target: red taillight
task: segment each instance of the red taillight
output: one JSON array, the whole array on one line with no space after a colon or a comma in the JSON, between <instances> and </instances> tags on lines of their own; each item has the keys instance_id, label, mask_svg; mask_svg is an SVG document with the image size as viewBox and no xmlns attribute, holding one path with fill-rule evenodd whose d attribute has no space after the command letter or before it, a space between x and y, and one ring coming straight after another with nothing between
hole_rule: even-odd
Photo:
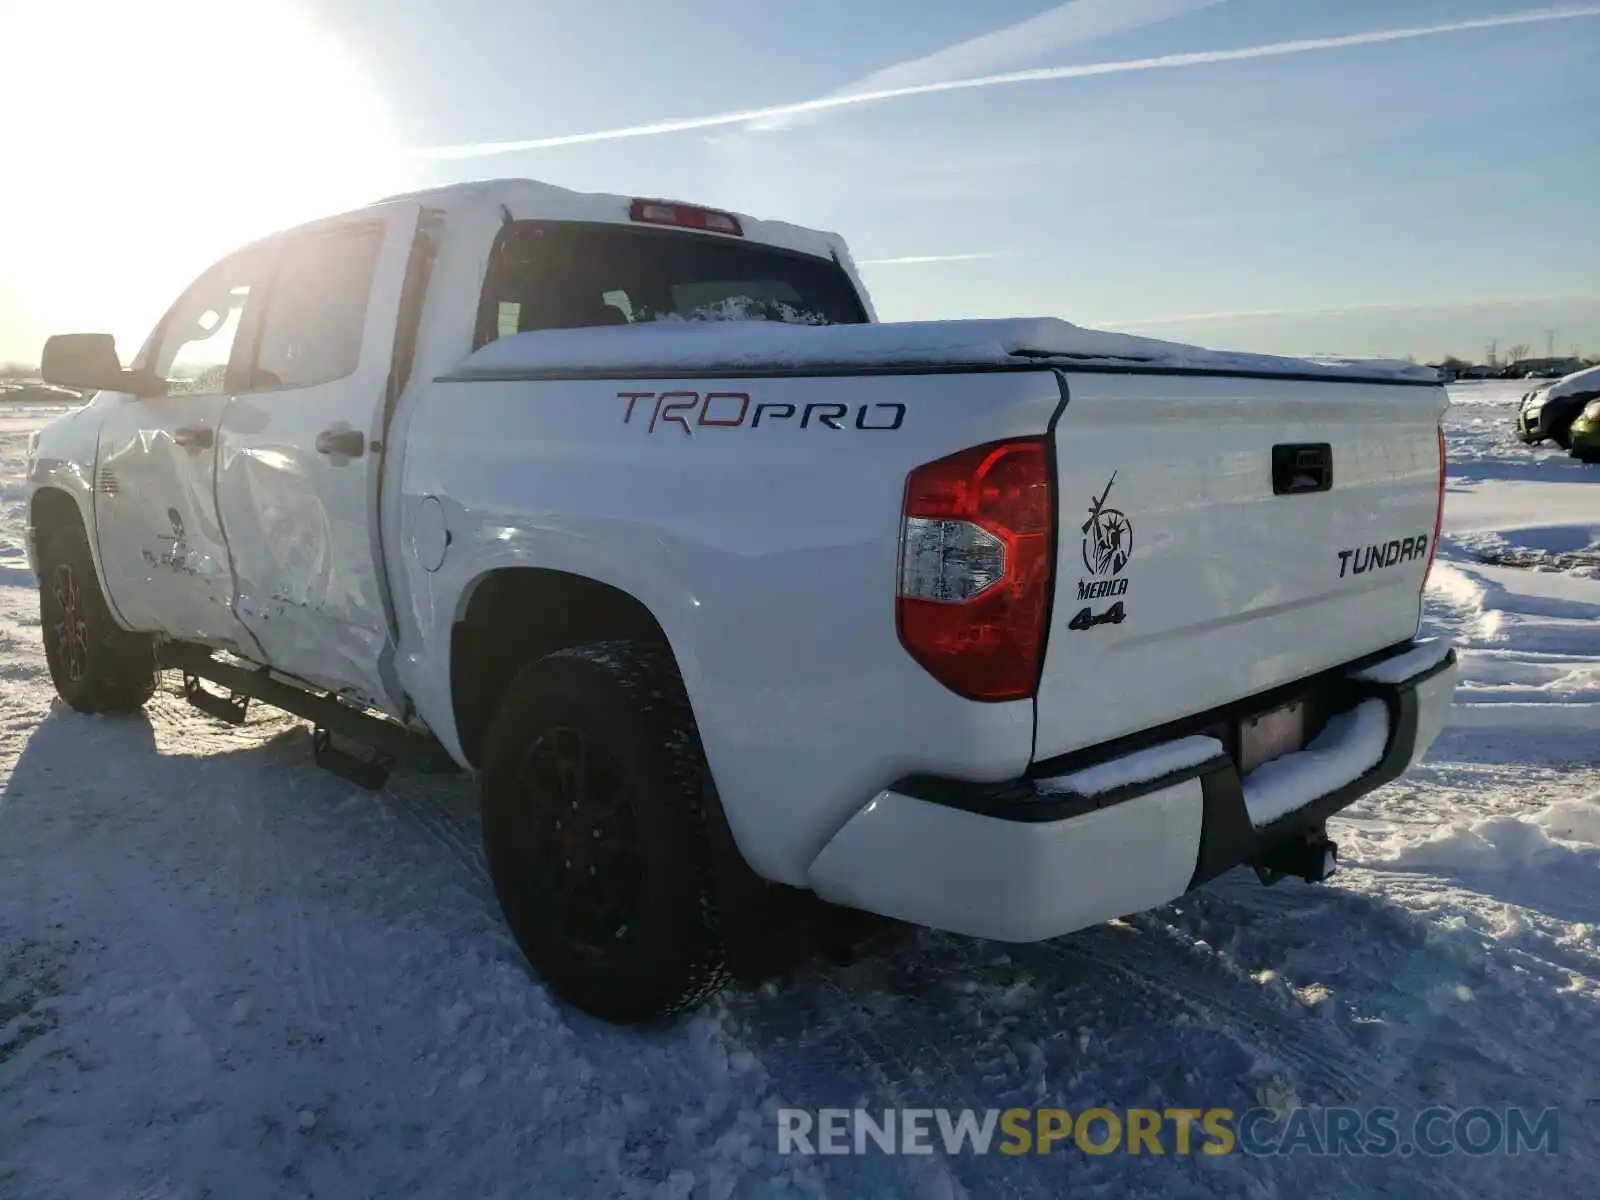
<instances>
[{"instance_id":1,"label":"red taillight","mask_svg":"<svg viewBox=\"0 0 1600 1200\"><path fill-rule=\"evenodd\" d=\"M952 691L972 700L1003 701L1032 697L1039 678L1053 565L1054 500L1045 440L1030 438L976 447L917 468L908 475L904 499L897 623L900 641L915 660Z\"/></svg>"},{"instance_id":2,"label":"red taillight","mask_svg":"<svg viewBox=\"0 0 1600 1200\"><path fill-rule=\"evenodd\" d=\"M685 228L742 237L743 231L740 221L733 214L679 203L645 199L634 199L630 209L630 219L636 222Z\"/></svg>"},{"instance_id":3,"label":"red taillight","mask_svg":"<svg viewBox=\"0 0 1600 1200\"><path fill-rule=\"evenodd\" d=\"M1427 567L1423 579L1424 589L1431 572L1437 552L1439 539L1441 532L1445 493L1447 460L1445 436L1440 426L1437 433L1439 472L1438 476L1436 514L1434 527Z\"/></svg>"}]
</instances>

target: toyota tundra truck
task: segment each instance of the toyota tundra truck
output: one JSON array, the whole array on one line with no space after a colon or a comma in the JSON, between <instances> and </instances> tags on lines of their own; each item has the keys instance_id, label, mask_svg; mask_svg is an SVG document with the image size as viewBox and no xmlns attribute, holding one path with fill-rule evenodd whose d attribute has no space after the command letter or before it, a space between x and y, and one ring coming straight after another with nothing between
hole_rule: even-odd
<instances>
[{"instance_id":1,"label":"toyota tundra truck","mask_svg":"<svg viewBox=\"0 0 1600 1200\"><path fill-rule=\"evenodd\" d=\"M206 715L239 722L253 700L310 720L317 762L371 787L407 759L470 771L480 791L486 859L504 916L538 976L570 1003L615 1022L654 1018L699 1002L815 907L1006 941L1041 940L1164 904L1235 866L1320 882L1335 863L1327 818L1414 764L1443 725L1457 669L1450 645L1416 637L1443 504L1445 393L1432 372L1400 364L1290 359L1203 350L1040 319L880 324L840 237L694 204L576 193L530 181L488 181L408 194L264 238L215 264L177 299L127 366L107 334L62 334L45 346L44 377L93 397L42 431L29 453L28 553L39 582L44 645L59 697L83 714L138 710L167 671Z\"/></svg>"}]
</instances>

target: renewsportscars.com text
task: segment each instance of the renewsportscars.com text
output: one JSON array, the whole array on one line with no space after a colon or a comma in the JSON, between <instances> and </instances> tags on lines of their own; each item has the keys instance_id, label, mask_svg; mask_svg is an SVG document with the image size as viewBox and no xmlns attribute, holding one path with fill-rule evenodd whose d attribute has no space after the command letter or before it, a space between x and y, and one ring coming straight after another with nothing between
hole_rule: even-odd
<instances>
[{"instance_id":1,"label":"renewsportscars.com text","mask_svg":"<svg viewBox=\"0 0 1600 1200\"><path fill-rule=\"evenodd\" d=\"M1268 1108L1116 1109L1100 1107L1074 1112L1062 1109L778 1109L776 1131L778 1153L811 1155L892 1154L1044 1154L1075 1149L1085 1154L1216 1155L1406 1156L1556 1154L1559 1141L1559 1116L1555 1110L1430 1107L1410 1115L1391 1108L1299 1108L1284 1112Z\"/></svg>"}]
</instances>

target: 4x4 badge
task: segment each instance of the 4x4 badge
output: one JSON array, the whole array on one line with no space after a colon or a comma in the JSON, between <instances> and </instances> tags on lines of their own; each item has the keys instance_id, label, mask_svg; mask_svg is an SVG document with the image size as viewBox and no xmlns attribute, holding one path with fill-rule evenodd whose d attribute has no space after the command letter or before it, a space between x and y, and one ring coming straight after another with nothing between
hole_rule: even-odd
<instances>
[{"instance_id":1,"label":"4x4 badge","mask_svg":"<svg viewBox=\"0 0 1600 1200\"><path fill-rule=\"evenodd\" d=\"M1083 607L1068 624L1068 628L1074 631L1086 630L1101 624L1121 624L1126 618L1124 602L1119 600L1103 613L1095 614L1090 607Z\"/></svg>"}]
</instances>

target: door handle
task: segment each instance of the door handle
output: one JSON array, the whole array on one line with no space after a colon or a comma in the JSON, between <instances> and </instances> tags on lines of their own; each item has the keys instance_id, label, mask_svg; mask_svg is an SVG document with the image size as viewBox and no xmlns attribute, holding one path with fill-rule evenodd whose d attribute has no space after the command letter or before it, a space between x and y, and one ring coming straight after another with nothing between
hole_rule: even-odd
<instances>
[{"instance_id":1,"label":"door handle","mask_svg":"<svg viewBox=\"0 0 1600 1200\"><path fill-rule=\"evenodd\" d=\"M185 448L208 449L214 447L215 435L213 428L202 426L186 427L175 429L172 434L174 444Z\"/></svg>"},{"instance_id":2,"label":"door handle","mask_svg":"<svg viewBox=\"0 0 1600 1200\"><path fill-rule=\"evenodd\" d=\"M316 451L323 455L353 458L362 456L365 450L365 434L359 429L345 429L343 430L325 430L318 433L315 442Z\"/></svg>"}]
</instances>

